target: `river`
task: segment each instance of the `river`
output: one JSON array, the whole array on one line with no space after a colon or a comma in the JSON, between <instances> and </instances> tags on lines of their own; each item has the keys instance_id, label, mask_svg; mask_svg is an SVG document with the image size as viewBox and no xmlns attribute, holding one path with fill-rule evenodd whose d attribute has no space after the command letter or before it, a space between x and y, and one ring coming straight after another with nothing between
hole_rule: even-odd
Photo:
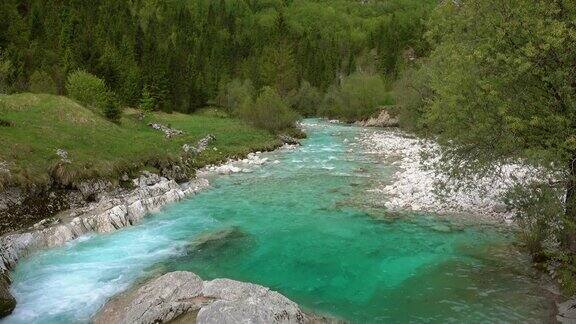
<instances>
[{"instance_id":1,"label":"river","mask_svg":"<svg viewBox=\"0 0 576 324\"><path fill-rule=\"evenodd\" d=\"M206 279L222 277L257 283L278 291L301 305L304 309L345 319L355 323L394 322L539 322L547 320L549 303L543 296L538 274L531 269L528 257L513 248L514 235L508 227L457 217L438 217L432 214L408 212L393 212L371 207L371 201L384 198L370 196L367 192L375 183L389 180L395 169L366 153L356 139L361 132L372 131L356 127L330 124L317 120L307 120L304 124L309 136L301 147L262 154L271 162L260 166L251 166L253 172L211 176L212 188L180 203L171 205L137 225L111 234L87 236L59 248L36 252L21 261L13 274L12 291L18 302L17 309L2 323L86 323L108 298L128 288L134 283L167 271L188 269ZM233 229L237 235L206 249L190 250L190 242L199 236L221 229Z\"/></svg>"}]
</instances>

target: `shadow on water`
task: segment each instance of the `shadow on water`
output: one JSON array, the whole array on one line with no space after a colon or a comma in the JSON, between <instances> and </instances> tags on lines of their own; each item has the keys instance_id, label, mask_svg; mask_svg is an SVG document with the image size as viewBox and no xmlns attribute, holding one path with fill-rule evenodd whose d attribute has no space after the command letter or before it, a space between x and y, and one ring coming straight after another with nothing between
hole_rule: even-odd
<instances>
[{"instance_id":1,"label":"shadow on water","mask_svg":"<svg viewBox=\"0 0 576 324\"><path fill-rule=\"evenodd\" d=\"M237 226L230 227L202 233L192 239L184 248L183 254L177 257L172 258L154 265L151 269L159 268L164 273L174 271L193 271L202 276L208 276L212 272L211 268L217 268L225 264L236 264L239 258L245 257L254 246L255 242L254 238Z\"/></svg>"}]
</instances>

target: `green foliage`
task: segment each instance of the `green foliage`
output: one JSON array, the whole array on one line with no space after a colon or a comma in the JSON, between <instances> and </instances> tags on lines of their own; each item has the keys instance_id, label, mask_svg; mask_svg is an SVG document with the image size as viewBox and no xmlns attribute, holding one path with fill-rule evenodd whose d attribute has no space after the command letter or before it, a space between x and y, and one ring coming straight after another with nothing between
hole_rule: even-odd
<instances>
[{"instance_id":1,"label":"green foliage","mask_svg":"<svg viewBox=\"0 0 576 324\"><path fill-rule=\"evenodd\" d=\"M279 46L270 46L265 48L258 64L259 75L256 76L258 86L273 86L278 93L283 96L287 95L292 90L296 89L298 85L298 80L296 62L293 52L290 46L286 44L282 44Z\"/></svg>"},{"instance_id":2,"label":"green foliage","mask_svg":"<svg viewBox=\"0 0 576 324\"><path fill-rule=\"evenodd\" d=\"M142 96L140 100L139 107L142 111L147 112L151 112L157 110L156 100L153 98L148 88L148 86L145 86L142 92Z\"/></svg>"},{"instance_id":3,"label":"green foliage","mask_svg":"<svg viewBox=\"0 0 576 324\"><path fill-rule=\"evenodd\" d=\"M399 107L398 112L401 127L413 131L421 131L426 129L426 122L423 117L430 99L433 94L429 84L430 77L428 72L426 66L409 68L403 71L400 78L394 83L393 93L395 104Z\"/></svg>"},{"instance_id":4,"label":"green foliage","mask_svg":"<svg viewBox=\"0 0 576 324\"><path fill-rule=\"evenodd\" d=\"M223 83L220 88L218 95L216 99L216 103L220 106L226 108L230 112L232 112L242 105L244 102L252 100L254 89L250 80L246 80L242 81L238 79L234 79L234 80L228 83Z\"/></svg>"},{"instance_id":5,"label":"green foliage","mask_svg":"<svg viewBox=\"0 0 576 324\"><path fill-rule=\"evenodd\" d=\"M13 65L11 61L4 55L0 52L0 94L6 94L9 92L10 88L10 83L9 81L13 71Z\"/></svg>"},{"instance_id":6,"label":"green foliage","mask_svg":"<svg viewBox=\"0 0 576 324\"><path fill-rule=\"evenodd\" d=\"M344 79L341 86L330 88L324 99L320 114L332 118L336 118L350 122L365 119L371 116L376 112L384 105L390 105L392 101L391 97L387 91L386 85L380 76L361 73L356 73Z\"/></svg>"},{"instance_id":7,"label":"green foliage","mask_svg":"<svg viewBox=\"0 0 576 324\"><path fill-rule=\"evenodd\" d=\"M432 13L426 37L431 47L430 57L420 61L421 66L405 71L403 78L397 83L396 98L404 110L401 114L403 122L419 130L434 134L443 146L448 168L460 168L460 175L494 170L504 161L516 160L537 165L559 173L559 183L542 183L518 188L509 196L521 226L520 235L536 262L553 255L563 261L561 276L570 281L574 292L574 257L576 249L576 86L574 79L576 68L576 34L574 26L576 19L576 6L572 0L547 1L515 0L508 1L465 0L442 2ZM550 242L562 243L552 248Z\"/></svg>"},{"instance_id":8,"label":"green foliage","mask_svg":"<svg viewBox=\"0 0 576 324\"><path fill-rule=\"evenodd\" d=\"M68 76L66 84L66 89L69 97L75 99L81 104L94 110L100 113L104 108L109 100L108 99L109 93L103 80L87 72L80 70L72 73Z\"/></svg>"},{"instance_id":9,"label":"green foliage","mask_svg":"<svg viewBox=\"0 0 576 324\"><path fill-rule=\"evenodd\" d=\"M573 84L573 78L576 67L576 35L573 28L573 20L576 16L576 9L562 1L539 1L517 0L505 2L479 1L444 2L434 13L427 36L434 48L427 66L430 86L433 95L424 115L425 123L429 129L447 140L464 148L472 145L477 150L483 150L488 158L519 155L541 161L562 161L567 164L576 150L576 88Z\"/></svg>"},{"instance_id":10,"label":"green foliage","mask_svg":"<svg viewBox=\"0 0 576 324\"><path fill-rule=\"evenodd\" d=\"M116 99L111 96L109 96L106 100L103 110L104 117L105 117L110 120L115 122L119 121L121 117L122 111L121 105L118 103Z\"/></svg>"},{"instance_id":11,"label":"green foliage","mask_svg":"<svg viewBox=\"0 0 576 324\"><path fill-rule=\"evenodd\" d=\"M44 71L36 71L30 76L29 85L29 91L33 93L37 93L56 94L57 92L56 84L50 75Z\"/></svg>"},{"instance_id":12,"label":"green foliage","mask_svg":"<svg viewBox=\"0 0 576 324\"><path fill-rule=\"evenodd\" d=\"M125 106L137 106L143 97L143 86L147 85L150 96L155 102L155 110L191 112L203 107L218 95L223 80L246 79L252 80L256 89L271 85L283 97L295 91L304 79L323 92L341 76L354 72L356 59L362 53L373 52L378 73L394 73L387 67L397 65L380 62L396 62L404 47L423 48L421 25L436 0L396 0L363 2L344 0L300 0L296 1L242 0L210 1L206 0L152 1L105 0L99 1L29 1L23 4L18 0L3 0L0 5L0 48L3 53L0 60L0 92L25 91L33 71L47 71L53 78L59 92L63 92L68 74L79 69L90 72L104 80L109 89L114 92Z\"/></svg>"},{"instance_id":13,"label":"green foliage","mask_svg":"<svg viewBox=\"0 0 576 324\"><path fill-rule=\"evenodd\" d=\"M238 114L242 119L255 126L261 128L274 132L282 131L283 130L294 127L295 123L298 119L298 115L293 111L289 107L279 94L272 87L264 87L255 101L248 100L243 103L238 110Z\"/></svg>"},{"instance_id":14,"label":"green foliage","mask_svg":"<svg viewBox=\"0 0 576 324\"><path fill-rule=\"evenodd\" d=\"M557 216L563 214L562 188L553 188L546 184L534 182L530 184L519 184L510 189L506 194L504 200L510 210L515 211L515 216L520 228L519 235L520 241L524 243L527 249L532 254L534 262L540 262L545 261L546 257L556 252L562 237L558 237L558 233L557 229L563 226L562 218Z\"/></svg>"},{"instance_id":15,"label":"green foliage","mask_svg":"<svg viewBox=\"0 0 576 324\"><path fill-rule=\"evenodd\" d=\"M288 100L291 107L295 110L301 115L307 117L314 116L322 101L322 96L319 90L311 85L308 81L303 81L297 91L288 96Z\"/></svg>"},{"instance_id":16,"label":"green foliage","mask_svg":"<svg viewBox=\"0 0 576 324\"><path fill-rule=\"evenodd\" d=\"M556 271L556 276L561 286L563 293L567 296L572 296L576 294L576 256L567 254L560 256L557 260L560 264Z\"/></svg>"}]
</instances>

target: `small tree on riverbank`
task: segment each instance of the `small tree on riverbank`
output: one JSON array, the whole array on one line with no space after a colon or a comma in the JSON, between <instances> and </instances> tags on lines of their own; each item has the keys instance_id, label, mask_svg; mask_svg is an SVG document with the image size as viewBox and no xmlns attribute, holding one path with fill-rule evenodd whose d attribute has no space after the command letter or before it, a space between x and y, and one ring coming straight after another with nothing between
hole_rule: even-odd
<instances>
[{"instance_id":1,"label":"small tree on riverbank","mask_svg":"<svg viewBox=\"0 0 576 324\"><path fill-rule=\"evenodd\" d=\"M269 130L273 132L281 131L293 127L298 118L297 114L289 108L287 104L281 96L271 87L265 87L261 90L261 94L257 97L255 101L251 100L245 100L238 110L238 115L244 120L257 127Z\"/></svg>"},{"instance_id":2,"label":"small tree on riverbank","mask_svg":"<svg viewBox=\"0 0 576 324\"><path fill-rule=\"evenodd\" d=\"M121 108L114 96L114 94L108 90L104 81L101 79L80 69L69 76L66 85L66 89L69 96L88 108L89 108L109 119L113 121L119 120L121 113Z\"/></svg>"}]
</instances>

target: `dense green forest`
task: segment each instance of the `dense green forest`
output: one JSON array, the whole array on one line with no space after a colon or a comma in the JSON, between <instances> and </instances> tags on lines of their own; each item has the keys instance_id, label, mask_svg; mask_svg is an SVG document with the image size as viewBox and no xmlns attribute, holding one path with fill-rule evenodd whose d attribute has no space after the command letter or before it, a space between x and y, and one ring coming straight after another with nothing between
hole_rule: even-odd
<instances>
[{"instance_id":1,"label":"dense green forest","mask_svg":"<svg viewBox=\"0 0 576 324\"><path fill-rule=\"evenodd\" d=\"M144 100L152 103L152 108L167 111L192 112L213 102L226 84L235 79L248 80L257 93L265 86L270 86L282 97L295 97L299 89L310 87L322 93L344 78L368 65L371 72L392 78L398 73L403 49L410 47L419 55L428 49L422 39L425 17L435 1L407 0L379 1L353 1L347 0L325 1L239 0L180 0L166 1L130 0L74 1L6 0L0 6L0 89L4 92L36 91L66 93L66 79L70 73L80 69L102 78L123 105L136 107Z\"/></svg>"}]
</instances>

